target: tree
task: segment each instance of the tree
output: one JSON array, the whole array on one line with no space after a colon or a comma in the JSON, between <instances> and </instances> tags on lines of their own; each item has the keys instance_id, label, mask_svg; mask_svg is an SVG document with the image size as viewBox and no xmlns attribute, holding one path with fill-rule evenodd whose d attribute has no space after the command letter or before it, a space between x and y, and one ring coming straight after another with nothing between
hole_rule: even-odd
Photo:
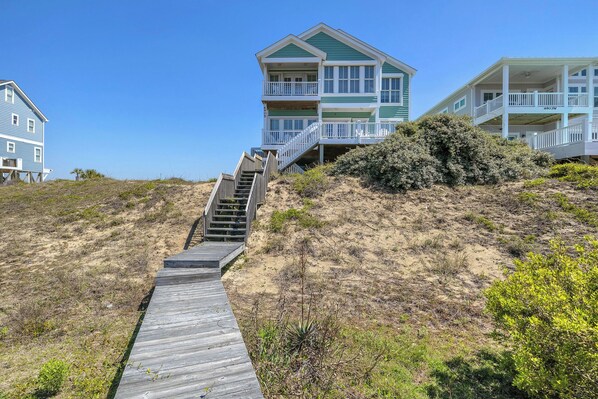
<instances>
[{"instance_id":1,"label":"tree","mask_svg":"<svg viewBox=\"0 0 598 399\"><path fill-rule=\"evenodd\" d=\"M75 168L69 173L71 174L75 174L75 180L78 181L81 179L84 172L83 170L79 168Z\"/></svg>"},{"instance_id":2,"label":"tree","mask_svg":"<svg viewBox=\"0 0 598 399\"><path fill-rule=\"evenodd\" d=\"M506 332L505 338L513 345L516 374L514 385L532 394L544 397L579 398L596 397L598 386L598 239L586 236L586 243L570 248L559 242L552 242L549 255L529 254L526 261L515 260L516 270L503 281L497 281L486 291L487 309L501 328Z\"/></svg>"}]
</instances>

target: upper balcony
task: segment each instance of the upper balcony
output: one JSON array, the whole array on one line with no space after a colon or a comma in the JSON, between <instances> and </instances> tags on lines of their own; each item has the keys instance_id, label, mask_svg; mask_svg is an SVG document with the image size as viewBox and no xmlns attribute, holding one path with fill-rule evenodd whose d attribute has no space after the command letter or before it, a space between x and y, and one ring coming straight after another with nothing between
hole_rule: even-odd
<instances>
[{"instance_id":1,"label":"upper balcony","mask_svg":"<svg viewBox=\"0 0 598 399\"><path fill-rule=\"evenodd\" d=\"M275 81L263 81L263 88L262 99L266 101L315 101L320 99L319 86L319 82L315 81L306 82L302 81L285 81L281 82Z\"/></svg>"},{"instance_id":2,"label":"upper balcony","mask_svg":"<svg viewBox=\"0 0 598 399\"><path fill-rule=\"evenodd\" d=\"M521 114L553 114L567 112L574 114L587 112L590 105L589 98L587 93L577 93L541 92L535 91L531 93L508 93L507 98L508 113ZM479 106L474 109L474 122L477 124L483 123L502 115L505 110L505 96L501 95Z\"/></svg>"}]
</instances>

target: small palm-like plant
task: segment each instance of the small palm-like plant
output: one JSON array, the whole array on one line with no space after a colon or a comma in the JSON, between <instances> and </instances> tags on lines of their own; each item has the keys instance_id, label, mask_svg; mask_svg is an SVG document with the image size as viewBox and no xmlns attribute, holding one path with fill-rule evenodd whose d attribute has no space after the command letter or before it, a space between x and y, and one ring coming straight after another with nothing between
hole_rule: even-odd
<instances>
[{"instance_id":1,"label":"small palm-like plant","mask_svg":"<svg viewBox=\"0 0 598 399\"><path fill-rule=\"evenodd\" d=\"M289 351L296 353L300 353L307 348L313 347L316 341L317 327L315 321L306 321L289 327L287 331Z\"/></svg>"},{"instance_id":2,"label":"small palm-like plant","mask_svg":"<svg viewBox=\"0 0 598 399\"><path fill-rule=\"evenodd\" d=\"M75 180L78 181L81 179L84 173L83 169L79 168L75 168L69 173L75 175Z\"/></svg>"}]
</instances>

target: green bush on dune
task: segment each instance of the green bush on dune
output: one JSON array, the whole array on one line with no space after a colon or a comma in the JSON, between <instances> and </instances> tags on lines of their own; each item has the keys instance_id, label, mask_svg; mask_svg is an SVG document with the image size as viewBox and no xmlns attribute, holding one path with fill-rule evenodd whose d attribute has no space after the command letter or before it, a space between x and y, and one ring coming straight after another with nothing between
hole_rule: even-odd
<instances>
[{"instance_id":1,"label":"green bush on dune","mask_svg":"<svg viewBox=\"0 0 598 399\"><path fill-rule=\"evenodd\" d=\"M508 141L488 134L478 127L472 125L468 117L441 114L425 117L416 122L400 124L396 132L379 144L355 149L339 157L332 170L333 174L343 174L361 177L374 184L399 191L429 187L437 182L451 186L477 184L494 184L507 181L533 177L543 172L552 162L552 157L548 154L530 149L525 143Z\"/></svg>"}]
</instances>

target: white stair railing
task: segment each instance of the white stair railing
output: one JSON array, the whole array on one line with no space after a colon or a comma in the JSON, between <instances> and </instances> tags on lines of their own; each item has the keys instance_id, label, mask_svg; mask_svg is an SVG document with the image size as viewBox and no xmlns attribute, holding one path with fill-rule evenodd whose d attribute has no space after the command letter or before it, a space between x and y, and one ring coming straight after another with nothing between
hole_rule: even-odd
<instances>
[{"instance_id":1,"label":"white stair railing","mask_svg":"<svg viewBox=\"0 0 598 399\"><path fill-rule=\"evenodd\" d=\"M320 137L321 123L317 122L310 125L283 146L281 148L278 152L278 160L279 170L283 170L296 160L307 151L318 143Z\"/></svg>"}]
</instances>

